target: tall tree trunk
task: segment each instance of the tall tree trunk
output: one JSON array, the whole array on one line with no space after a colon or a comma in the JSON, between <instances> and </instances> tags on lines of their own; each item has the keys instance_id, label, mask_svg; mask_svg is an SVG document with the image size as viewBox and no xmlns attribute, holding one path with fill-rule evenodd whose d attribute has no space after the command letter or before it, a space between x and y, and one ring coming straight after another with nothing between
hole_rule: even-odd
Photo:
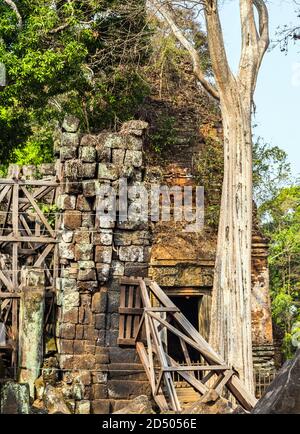
<instances>
[{"instance_id":1,"label":"tall tree trunk","mask_svg":"<svg viewBox=\"0 0 300 434\"><path fill-rule=\"evenodd\" d=\"M239 90L236 82L237 89L232 89L225 98L221 97L221 105L224 133L224 177L221 206L216 257L210 336L210 343L224 358L231 365L240 372L240 376L249 391L254 392L252 358L251 316L251 248L252 210L252 153L251 110L250 105Z\"/></svg>"},{"instance_id":2,"label":"tall tree trunk","mask_svg":"<svg viewBox=\"0 0 300 434\"><path fill-rule=\"evenodd\" d=\"M203 8L205 17L210 56L216 87L206 80L199 54L194 44L177 25L171 0L151 0L168 24L176 37L189 53L194 67L194 73L205 90L220 103L224 132L224 179L221 206L213 290L210 342L216 350L223 355L224 359L236 369L250 392L254 392L251 328L251 250L252 226L252 149L251 108L258 75L262 60L269 45L269 24L268 11L264 0L239 0L242 41L240 63L238 73L234 76L228 62L219 13L219 0L201 0L192 2Z\"/></svg>"}]
</instances>

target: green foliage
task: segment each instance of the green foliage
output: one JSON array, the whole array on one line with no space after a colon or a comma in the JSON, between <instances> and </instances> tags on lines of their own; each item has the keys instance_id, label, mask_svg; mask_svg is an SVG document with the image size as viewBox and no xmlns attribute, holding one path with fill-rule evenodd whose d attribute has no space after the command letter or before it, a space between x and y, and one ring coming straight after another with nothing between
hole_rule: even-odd
<instances>
[{"instance_id":1,"label":"green foliage","mask_svg":"<svg viewBox=\"0 0 300 434\"><path fill-rule=\"evenodd\" d=\"M283 187L291 181L290 176L290 163L287 162L287 156L286 152L276 146L272 146L264 141L260 136L253 146L253 174L254 194L255 202L259 205L274 197L279 191Z\"/></svg>"},{"instance_id":2,"label":"green foliage","mask_svg":"<svg viewBox=\"0 0 300 434\"><path fill-rule=\"evenodd\" d=\"M262 227L264 232L270 239L270 254L269 258L272 304L272 311L274 320L284 333L285 337L283 350L287 358L290 357L296 349L292 344L293 328L296 322L300 320L300 186L296 185L290 187L284 188L272 199L262 205L263 211L262 215L263 223Z\"/></svg>"},{"instance_id":3,"label":"green foliage","mask_svg":"<svg viewBox=\"0 0 300 434\"><path fill-rule=\"evenodd\" d=\"M53 158L52 147L52 137L53 133L49 128L48 130L42 129L43 130L33 131L32 135L30 136L23 147L17 148L14 150L11 157L15 163L21 166L24 165L38 165L44 163L48 163L52 162Z\"/></svg>"},{"instance_id":4,"label":"green foliage","mask_svg":"<svg viewBox=\"0 0 300 434\"><path fill-rule=\"evenodd\" d=\"M219 220L220 206L224 167L223 146L220 140L215 137L207 137L205 140L205 146L196 163L197 180L200 185L204 187L206 208L205 209L205 220L207 225L217 230Z\"/></svg>"},{"instance_id":5,"label":"green foliage","mask_svg":"<svg viewBox=\"0 0 300 434\"><path fill-rule=\"evenodd\" d=\"M176 119L172 116L166 115L164 116L160 116L157 120L155 127L151 129L148 135L148 139L151 147L156 153L160 154L168 149L178 141L177 132L175 127L176 123Z\"/></svg>"},{"instance_id":6,"label":"green foliage","mask_svg":"<svg viewBox=\"0 0 300 434\"><path fill-rule=\"evenodd\" d=\"M139 70L147 55L147 28L145 20L145 0L130 1L82 0L19 0L17 5L23 20L23 27L18 30L16 16L12 9L4 3L0 2L0 61L5 64L7 75L7 85L0 94L0 161L40 161L41 152L47 162L50 158L52 145L47 132L44 137L35 131L47 131L54 120L61 120L66 112L76 115L80 118L84 130L98 130L102 128L115 126L118 122L130 119L148 90L140 76ZM26 148L22 152L17 150L22 147ZM35 152L38 160L33 159Z\"/></svg>"},{"instance_id":7,"label":"green foliage","mask_svg":"<svg viewBox=\"0 0 300 434\"><path fill-rule=\"evenodd\" d=\"M57 221L56 215L59 211L59 209L56 204L50 205L49 205L42 203L43 204L39 204L39 207L45 216L46 216L47 220L52 228L55 229L55 225Z\"/></svg>"}]
</instances>

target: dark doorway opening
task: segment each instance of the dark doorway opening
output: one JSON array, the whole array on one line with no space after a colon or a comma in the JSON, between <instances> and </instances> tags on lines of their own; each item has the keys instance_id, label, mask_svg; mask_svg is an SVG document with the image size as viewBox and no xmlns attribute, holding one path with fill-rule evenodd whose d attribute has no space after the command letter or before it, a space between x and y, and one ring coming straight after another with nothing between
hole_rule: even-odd
<instances>
[{"instance_id":1,"label":"dark doorway opening","mask_svg":"<svg viewBox=\"0 0 300 434\"><path fill-rule=\"evenodd\" d=\"M196 329L199 332L199 306L201 297L197 297L193 296L189 297L185 296L170 297L174 304L180 309L183 314ZM172 333L168 331L167 339L168 345L168 352L171 357L177 362L181 364L185 363L185 360L179 338ZM200 356L199 352L192 347L188 346L188 351L192 362L199 362Z\"/></svg>"}]
</instances>

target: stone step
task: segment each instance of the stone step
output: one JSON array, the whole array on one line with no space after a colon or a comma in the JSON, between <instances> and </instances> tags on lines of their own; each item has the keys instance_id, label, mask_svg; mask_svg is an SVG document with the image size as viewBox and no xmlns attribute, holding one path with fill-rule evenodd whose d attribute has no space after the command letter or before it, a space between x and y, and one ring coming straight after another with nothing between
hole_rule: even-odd
<instances>
[{"instance_id":1,"label":"stone step","mask_svg":"<svg viewBox=\"0 0 300 434\"><path fill-rule=\"evenodd\" d=\"M176 387L176 390L179 401L183 404L186 404L198 401L201 397L202 396L191 387Z\"/></svg>"}]
</instances>

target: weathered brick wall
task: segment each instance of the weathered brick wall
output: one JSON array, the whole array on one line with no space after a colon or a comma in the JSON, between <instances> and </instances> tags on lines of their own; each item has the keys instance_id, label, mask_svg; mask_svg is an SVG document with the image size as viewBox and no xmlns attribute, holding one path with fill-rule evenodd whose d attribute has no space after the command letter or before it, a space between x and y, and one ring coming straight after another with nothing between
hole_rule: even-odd
<instances>
[{"instance_id":1,"label":"weathered brick wall","mask_svg":"<svg viewBox=\"0 0 300 434\"><path fill-rule=\"evenodd\" d=\"M57 284L58 321L57 327L59 362L66 381L70 376L81 383L81 393L78 398L86 403L85 412L91 402L91 413L107 413L121 406L127 400L142 393L149 393L150 389L134 349L122 349L117 344L119 321L119 276L147 276L148 266L150 236L147 223L141 222L138 217L132 222L116 222L105 216L99 218L96 211L100 204L98 200L107 201L106 207L111 206L108 198L99 199L99 189L104 186L117 188L120 178L126 177L130 186L142 181L143 156L142 151L143 140L142 136L147 124L140 122L131 122L124 124L120 134L103 133L96 136L79 134L77 121L71 118L64 121L60 144L57 148L60 158L59 174L62 188L57 203L62 213L59 236L59 259L61 271ZM140 199L132 197L130 205L135 207L138 214Z\"/></svg>"}]
</instances>

